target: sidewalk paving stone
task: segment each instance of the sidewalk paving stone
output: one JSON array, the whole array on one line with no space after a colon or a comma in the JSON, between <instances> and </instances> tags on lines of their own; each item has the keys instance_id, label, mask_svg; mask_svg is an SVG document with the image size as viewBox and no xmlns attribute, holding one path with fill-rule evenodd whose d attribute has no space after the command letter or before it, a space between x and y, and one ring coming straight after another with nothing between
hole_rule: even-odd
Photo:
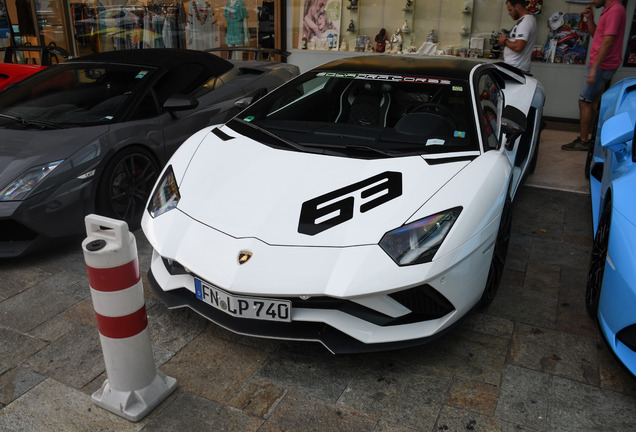
<instances>
[{"instance_id":1,"label":"sidewalk paving stone","mask_svg":"<svg viewBox=\"0 0 636 432\"><path fill-rule=\"evenodd\" d=\"M233 407L199 396L195 394L177 389L172 395L167 398L163 405L145 419L147 423L141 432L170 431L194 431L235 432L254 432L258 431L264 420Z\"/></svg>"},{"instance_id":2,"label":"sidewalk paving stone","mask_svg":"<svg viewBox=\"0 0 636 432\"><path fill-rule=\"evenodd\" d=\"M573 431L573 426L579 431L628 431L634 429L634 420L636 416L636 405L632 397L613 392L605 392L594 386L587 385L574 381L554 376L552 380L549 396L550 405L548 409L551 431Z\"/></svg>"},{"instance_id":3,"label":"sidewalk paving stone","mask_svg":"<svg viewBox=\"0 0 636 432\"><path fill-rule=\"evenodd\" d=\"M263 432L280 432L284 431L305 432L318 432L329 431L350 432L373 431L377 423L378 419L355 410L320 399L315 398L308 394L293 387L280 403L275 411L267 420L259 430Z\"/></svg>"},{"instance_id":4,"label":"sidewalk paving stone","mask_svg":"<svg viewBox=\"0 0 636 432\"><path fill-rule=\"evenodd\" d=\"M537 371L547 373L598 386L599 382L598 367L598 350L595 338L584 337L518 323L513 334L507 363Z\"/></svg>"},{"instance_id":5,"label":"sidewalk paving stone","mask_svg":"<svg viewBox=\"0 0 636 432\"><path fill-rule=\"evenodd\" d=\"M253 432L276 431L367 431L371 432L504 431L630 431L636 414L636 380L614 358L585 309L584 294L592 235L589 197L575 193L525 187L520 189L514 209L512 236L502 281L492 305L477 309L449 333L426 345L402 350L364 354L334 355L317 343L270 340L237 335L211 323L189 309L168 310L151 291L146 276L152 250L141 232L135 231L155 363L167 375L177 379L178 388L141 421L135 424L93 405L91 395L107 378L79 239L54 250L0 263L0 431L139 431L200 430Z\"/></svg>"},{"instance_id":6,"label":"sidewalk paving stone","mask_svg":"<svg viewBox=\"0 0 636 432\"><path fill-rule=\"evenodd\" d=\"M7 405L30 390L45 379L45 377L22 367L17 367L0 375L0 404Z\"/></svg>"},{"instance_id":7,"label":"sidewalk paving stone","mask_svg":"<svg viewBox=\"0 0 636 432\"><path fill-rule=\"evenodd\" d=\"M247 413L257 417L268 418L281 400L285 397L287 390L285 387L279 386L269 381L263 380L252 376L231 400L230 405Z\"/></svg>"},{"instance_id":8,"label":"sidewalk paving stone","mask_svg":"<svg viewBox=\"0 0 636 432\"><path fill-rule=\"evenodd\" d=\"M129 432L139 431L144 427L144 423L132 423L116 415L95 406L85 394L78 390L48 378L8 406L2 409L0 417L0 430L4 431L27 432L45 432L56 431L73 432L96 431L114 431Z\"/></svg>"},{"instance_id":9,"label":"sidewalk paving stone","mask_svg":"<svg viewBox=\"0 0 636 432\"><path fill-rule=\"evenodd\" d=\"M492 432L519 432L523 431L530 432L535 430L533 429L509 422L490 416L482 415L476 412L469 410L464 410L449 406L444 406L441 411L434 430L443 432L446 431L450 432L465 431Z\"/></svg>"},{"instance_id":10,"label":"sidewalk paving stone","mask_svg":"<svg viewBox=\"0 0 636 432\"><path fill-rule=\"evenodd\" d=\"M75 388L81 388L96 378L104 369L103 355L98 334L94 328L77 322L73 329L60 338L52 342L31 356L22 363L23 367Z\"/></svg>"},{"instance_id":11,"label":"sidewalk paving stone","mask_svg":"<svg viewBox=\"0 0 636 432\"><path fill-rule=\"evenodd\" d=\"M196 338L179 352L163 366L162 370L166 375L176 378L181 388L202 397L222 403L228 403L250 377L254 374L267 358L267 353L258 350L241 344L233 344L210 335L204 332Z\"/></svg>"},{"instance_id":12,"label":"sidewalk paving stone","mask_svg":"<svg viewBox=\"0 0 636 432\"><path fill-rule=\"evenodd\" d=\"M416 430L431 430L435 423L451 384L451 376L441 373L434 368L412 363L392 360L384 361L377 359L365 363L358 371L356 375L339 399L338 404L375 417L384 419L390 424L410 427Z\"/></svg>"},{"instance_id":13,"label":"sidewalk paving stone","mask_svg":"<svg viewBox=\"0 0 636 432\"><path fill-rule=\"evenodd\" d=\"M256 377L273 382L280 386L287 387L293 386L302 390L313 396L330 402L335 403L345 390L363 361L361 355L341 355L335 356L317 344L302 343L287 345L285 350L280 350L272 354L257 372Z\"/></svg>"},{"instance_id":14,"label":"sidewalk paving stone","mask_svg":"<svg viewBox=\"0 0 636 432\"><path fill-rule=\"evenodd\" d=\"M496 418L513 423L524 425L536 430L546 430L548 420L549 394L552 377L548 374L527 369L507 364L503 370L500 394L495 414Z\"/></svg>"}]
</instances>

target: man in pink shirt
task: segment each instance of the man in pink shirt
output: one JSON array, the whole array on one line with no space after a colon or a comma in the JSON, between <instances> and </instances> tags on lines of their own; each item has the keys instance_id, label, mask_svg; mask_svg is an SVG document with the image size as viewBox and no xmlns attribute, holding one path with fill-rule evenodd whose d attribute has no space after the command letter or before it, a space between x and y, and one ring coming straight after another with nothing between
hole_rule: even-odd
<instances>
[{"instance_id":1,"label":"man in pink shirt","mask_svg":"<svg viewBox=\"0 0 636 432\"><path fill-rule=\"evenodd\" d=\"M574 150L587 151L590 145L594 144L588 137L593 127L593 122L596 116L597 102L606 85L610 81L617 69L622 63L622 52L626 21L626 11L619 0L593 0L583 11L583 17L588 19L587 23L590 34L593 38L590 50L590 61L579 99L580 119L580 135L572 142L562 146L562 150ZM600 16L598 24L594 22L594 14L592 10L592 5L597 8L605 7Z\"/></svg>"}]
</instances>

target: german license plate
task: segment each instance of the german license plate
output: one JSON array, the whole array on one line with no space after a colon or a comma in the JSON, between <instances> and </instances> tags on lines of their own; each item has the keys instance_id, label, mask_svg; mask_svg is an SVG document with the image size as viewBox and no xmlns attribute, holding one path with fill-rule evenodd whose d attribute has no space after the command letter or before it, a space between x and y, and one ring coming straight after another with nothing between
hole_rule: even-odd
<instances>
[{"instance_id":1,"label":"german license plate","mask_svg":"<svg viewBox=\"0 0 636 432\"><path fill-rule=\"evenodd\" d=\"M197 298L217 309L230 315L240 318L256 319L274 321L291 322L291 301L285 300L247 297L230 294L195 277L195 293Z\"/></svg>"}]
</instances>

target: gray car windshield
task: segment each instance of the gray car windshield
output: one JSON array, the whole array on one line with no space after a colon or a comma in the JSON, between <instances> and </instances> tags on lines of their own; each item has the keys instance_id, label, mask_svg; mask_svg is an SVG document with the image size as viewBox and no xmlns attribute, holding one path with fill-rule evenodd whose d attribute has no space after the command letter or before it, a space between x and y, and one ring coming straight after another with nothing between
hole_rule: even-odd
<instances>
[{"instance_id":1,"label":"gray car windshield","mask_svg":"<svg viewBox=\"0 0 636 432\"><path fill-rule=\"evenodd\" d=\"M268 144L303 151L355 155L371 158L431 153L450 153L479 150L468 82L421 76L383 75L366 73L350 73L321 71L306 74L278 89L241 112L229 125L232 129Z\"/></svg>"},{"instance_id":2,"label":"gray car windshield","mask_svg":"<svg viewBox=\"0 0 636 432\"><path fill-rule=\"evenodd\" d=\"M138 89L151 73L152 69L135 66L115 65L92 65L70 62L47 69L0 95L0 125L4 127L68 127L110 123L118 120L125 108L129 106Z\"/></svg>"}]
</instances>

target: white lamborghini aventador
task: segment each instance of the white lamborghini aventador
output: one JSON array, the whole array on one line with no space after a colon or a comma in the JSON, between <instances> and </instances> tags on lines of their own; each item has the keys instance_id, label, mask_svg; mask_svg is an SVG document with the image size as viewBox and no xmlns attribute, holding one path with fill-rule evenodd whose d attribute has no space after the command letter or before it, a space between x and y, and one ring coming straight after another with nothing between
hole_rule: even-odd
<instances>
[{"instance_id":1,"label":"white lamborghini aventador","mask_svg":"<svg viewBox=\"0 0 636 432\"><path fill-rule=\"evenodd\" d=\"M156 293L169 308L190 307L219 325L241 334L284 339L319 341L334 353L382 350L424 343L448 330L476 306L492 301L502 272L509 239L512 203L521 182L536 162L545 92L537 80L503 64L464 59L380 55L353 57L324 65L301 75L254 103L226 124L200 130L179 148L161 174L143 217L142 227L154 250L149 278Z\"/></svg>"}]
</instances>

